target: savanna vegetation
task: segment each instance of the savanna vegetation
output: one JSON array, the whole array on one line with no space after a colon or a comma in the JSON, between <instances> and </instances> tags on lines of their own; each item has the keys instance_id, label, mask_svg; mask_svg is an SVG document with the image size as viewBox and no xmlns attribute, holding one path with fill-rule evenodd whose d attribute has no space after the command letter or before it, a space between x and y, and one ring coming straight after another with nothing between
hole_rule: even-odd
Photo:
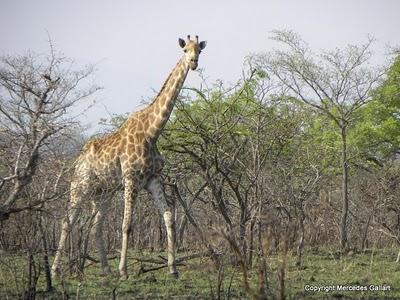
<instances>
[{"instance_id":1,"label":"savanna vegetation","mask_svg":"<svg viewBox=\"0 0 400 300\"><path fill-rule=\"evenodd\" d=\"M277 31L272 35L279 48L249 56L244 62L242 75L235 84L203 81L200 87L186 87L181 93L172 116L159 141L159 149L167 159L163 177L167 199L174 207L180 279L167 276L165 255L166 233L162 218L146 193L141 194L136 208L130 233L129 278L123 282L116 276L101 276L92 230L94 218L89 202L70 234L66 261L60 278L51 278L50 266L60 233L60 222L67 212L69 183L74 159L88 138L83 135L78 113L89 106L98 89L92 82L93 67L80 68L51 48L50 55L37 55L30 52L21 56L1 56L0 65L0 299L337 299L396 299L400 297L400 58L394 53L383 66L373 65L373 39L368 39L365 43L316 53L293 31ZM108 213L104 230L109 259L115 272L119 255L123 209L122 195L117 193ZM117 128L127 117L118 115L101 121L99 136Z\"/></svg>"}]
</instances>

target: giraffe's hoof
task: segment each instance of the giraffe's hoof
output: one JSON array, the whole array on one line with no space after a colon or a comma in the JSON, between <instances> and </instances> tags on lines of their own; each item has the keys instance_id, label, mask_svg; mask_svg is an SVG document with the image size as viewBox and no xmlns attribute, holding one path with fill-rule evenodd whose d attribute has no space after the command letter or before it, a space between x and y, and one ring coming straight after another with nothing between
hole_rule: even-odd
<instances>
[{"instance_id":1,"label":"giraffe's hoof","mask_svg":"<svg viewBox=\"0 0 400 300\"><path fill-rule=\"evenodd\" d=\"M101 273L101 276L105 276L106 277L112 275L112 271L111 271L110 267L107 267L103 269Z\"/></svg>"},{"instance_id":2,"label":"giraffe's hoof","mask_svg":"<svg viewBox=\"0 0 400 300\"><path fill-rule=\"evenodd\" d=\"M124 281L128 279L128 276L126 272L121 272L120 270L120 280Z\"/></svg>"},{"instance_id":3,"label":"giraffe's hoof","mask_svg":"<svg viewBox=\"0 0 400 300\"><path fill-rule=\"evenodd\" d=\"M51 276L54 278L59 278L61 276L61 272L60 268L53 268L55 269L51 269Z\"/></svg>"},{"instance_id":4,"label":"giraffe's hoof","mask_svg":"<svg viewBox=\"0 0 400 300\"><path fill-rule=\"evenodd\" d=\"M178 279L179 277L179 272L178 271L174 271L176 272L172 272L168 274L174 278Z\"/></svg>"}]
</instances>

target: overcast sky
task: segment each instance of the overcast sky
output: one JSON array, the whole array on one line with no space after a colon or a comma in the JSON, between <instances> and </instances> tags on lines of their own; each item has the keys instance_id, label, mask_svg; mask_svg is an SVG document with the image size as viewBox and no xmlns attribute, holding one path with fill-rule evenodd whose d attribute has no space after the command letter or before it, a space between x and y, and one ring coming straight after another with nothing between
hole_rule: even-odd
<instances>
[{"instance_id":1,"label":"overcast sky","mask_svg":"<svg viewBox=\"0 0 400 300\"><path fill-rule=\"evenodd\" d=\"M43 53L48 50L47 31L58 49L81 64L97 63L96 83L105 88L97 94L97 103L84 120L94 127L101 117L109 117L109 113L122 113L137 110L142 99L148 99L158 90L182 54L177 42L178 37L198 34L202 40L208 40L207 48L202 52L199 64L211 82L217 79L232 82L240 78L244 57L251 53L271 50L273 42L268 39L271 29L292 29L301 34L314 50L327 49L353 43L364 43L369 33L377 39L376 50L381 58L386 45L400 45L400 0L250 0L246 1L222 0L165 0L136 0L85 0L34 0L0 0L0 54L22 53L28 49ZM197 73L190 72L186 82L187 86L198 84Z\"/></svg>"}]
</instances>

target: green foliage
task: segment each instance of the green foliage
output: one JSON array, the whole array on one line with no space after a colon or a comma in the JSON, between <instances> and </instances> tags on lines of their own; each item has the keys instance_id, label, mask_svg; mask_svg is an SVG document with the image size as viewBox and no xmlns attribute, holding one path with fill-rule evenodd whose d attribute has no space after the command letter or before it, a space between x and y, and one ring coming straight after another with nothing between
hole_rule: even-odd
<instances>
[{"instance_id":1,"label":"green foliage","mask_svg":"<svg viewBox=\"0 0 400 300\"><path fill-rule=\"evenodd\" d=\"M251 87L245 85L237 91L231 94L227 94L218 89L210 91L207 96L201 91L196 91L196 95L193 100L179 101L173 115L171 122L167 124L163 138L160 142L160 149L180 151L185 149L189 149L200 159L208 159L207 156L224 153L233 152L250 137L254 134L248 122L251 122L253 118L257 116L262 108L252 94Z\"/></svg>"},{"instance_id":2,"label":"green foliage","mask_svg":"<svg viewBox=\"0 0 400 300\"><path fill-rule=\"evenodd\" d=\"M320 156L320 160L317 162L327 175L337 175L340 171L340 157L341 139L338 127L333 120L323 113L316 111L312 119L309 121L310 125L307 132L308 142L311 148L315 150L318 149Z\"/></svg>"},{"instance_id":3,"label":"green foliage","mask_svg":"<svg viewBox=\"0 0 400 300\"><path fill-rule=\"evenodd\" d=\"M375 91L373 100L363 107L359 113L357 123L352 132L351 141L357 149L359 153L368 159L372 159L376 161L384 162L385 159L392 158L393 154L400 149L400 57L397 58L389 70L385 82Z\"/></svg>"},{"instance_id":4,"label":"green foliage","mask_svg":"<svg viewBox=\"0 0 400 300\"><path fill-rule=\"evenodd\" d=\"M372 163L381 165L388 159L392 159L394 155L400 148L400 58L397 58L389 70L386 79L381 86L376 89L373 94L373 99L357 110L348 129L348 151L350 164L368 164ZM326 167L329 173L336 174L340 171L340 166L339 162L340 156L341 139L339 129L333 120L324 114L319 113L315 113L309 123L308 131L309 143L320 149L324 152L323 158L321 162L323 167ZM328 111L336 117L338 113L333 107Z\"/></svg>"}]
</instances>

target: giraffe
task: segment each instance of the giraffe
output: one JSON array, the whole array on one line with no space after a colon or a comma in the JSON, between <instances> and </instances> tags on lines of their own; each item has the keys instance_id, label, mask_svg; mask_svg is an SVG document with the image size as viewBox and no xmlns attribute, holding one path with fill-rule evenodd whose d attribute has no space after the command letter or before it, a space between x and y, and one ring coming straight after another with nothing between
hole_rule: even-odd
<instances>
[{"instance_id":1,"label":"giraffe","mask_svg":"<svg viewBox=\"0 0 400 300\"><path fill-rule=\"evenodd\" d=\"M183 50L184 54L173 69L153 102L143 109L132 113L119 129L104 137L87 142L77 159L73 176L71 180L70 199L68 213L62 223L60 239L52 267L53 275L59 275L60 271L62 255L65 249L66 240L71 227L75 222L85 198L92 196L95 219L94 225L96 245L98 249L103 274L110 274L111 270L108 264L103 236L103 224L108 205L116 191L124 189L124 210L122 226L122 242L119 267L119 273L122 278L127 278L127 257L128 237L134 205L139 191L145 189L150 193L157 207L163 216L167 232L168 271L174 276L178 276L175 260L175 241L174 222L171 209L167 204L160 175L164 165L164 160L157 148L156 142L170 116L179 93L187 76L189 69L194 70L198 67L199 53L207 46L205 41L200 42L197 35L193 41L188 34L186 41L179 38L179 45Z\"/></svg>"}]
</instances>

